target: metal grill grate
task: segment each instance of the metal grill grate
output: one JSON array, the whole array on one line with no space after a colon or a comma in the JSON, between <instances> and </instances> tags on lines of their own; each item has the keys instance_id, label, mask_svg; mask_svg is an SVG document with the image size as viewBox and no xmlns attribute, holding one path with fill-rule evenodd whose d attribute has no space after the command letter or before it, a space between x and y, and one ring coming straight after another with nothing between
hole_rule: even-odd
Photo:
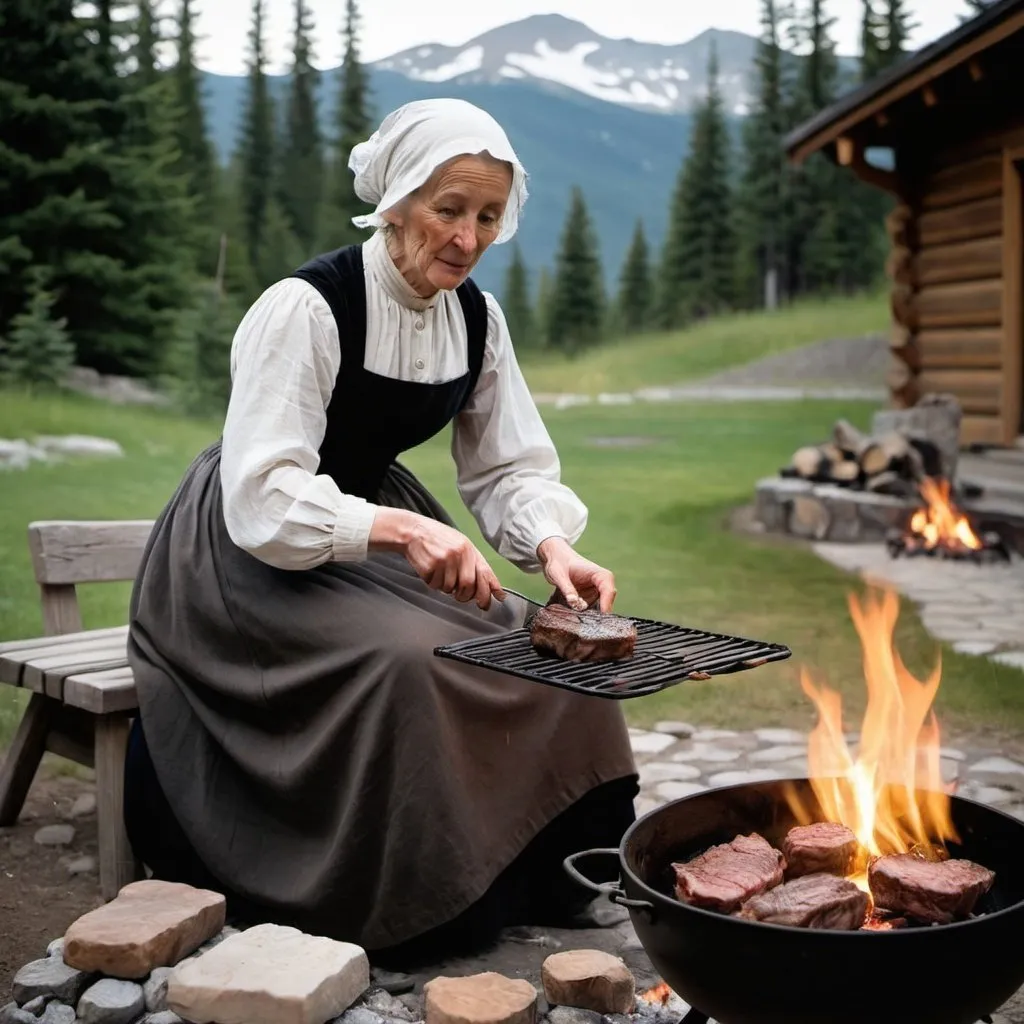
<instances>
[{"instance_id":1,"label":"metal grill grate","mask_svg":"<svg viewBox=\"0 0 1024 1024\"><path fill-rule=\"evenodd\" d=\"M612 699L623 699L646 696L683 681L737 672L789 658L792 652L786 646L707 632L654 621L632 618L638 633L634 656L625 660L591 663L570 662L535 650L526 628L499 635L477 638L435 648L435 655L580 693Z\"/></svg>"}]
</instances>

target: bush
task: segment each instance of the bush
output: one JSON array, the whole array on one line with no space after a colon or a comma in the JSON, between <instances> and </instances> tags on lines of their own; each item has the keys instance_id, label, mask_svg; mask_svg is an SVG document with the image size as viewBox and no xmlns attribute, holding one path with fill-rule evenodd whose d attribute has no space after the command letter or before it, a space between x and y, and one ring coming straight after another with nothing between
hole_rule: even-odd
<instances>
[{"instance_id":1,"label":"bush","mask_svg":"<svg viewBox=\"0 0 1024 1024\"><path fill-rule=\"evenodd\" d=\"M30 390L56 388L63 382L75 362L75 347L66 328L66 319L53 317L54 295L48 290L45 272L38 271L31 286L26 309L12 318L7 338L0 338L0 383L25 387Z\"/></svg>"}]
</instances>

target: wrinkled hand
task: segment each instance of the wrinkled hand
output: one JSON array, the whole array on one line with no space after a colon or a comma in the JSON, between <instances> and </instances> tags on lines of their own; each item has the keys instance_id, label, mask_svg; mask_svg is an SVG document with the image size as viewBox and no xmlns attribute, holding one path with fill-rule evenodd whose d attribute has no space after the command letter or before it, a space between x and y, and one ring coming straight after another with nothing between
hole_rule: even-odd
<instances>
[{"instance_id":1,"label":"wrinkled hand","mask_svg":"<svg viewBox=\"0 0 1024 1024\"><path fill-rule=\"evenodd\" d=\"M467 536L447 525L424 518L405 543L403 553L418 575L432 588L450 594L463 603L474 600L481 609L489 609L493 595L502 600L506 597L499 581L486 560Z\"/></svg>"},{"instance_id":2,"label":"wrinkled hand","mask_svg":"<svg viewBox=\"0 0 1024 1024\"><path fill-rule=\"evenodd\" d=\"M550 538L539 545L538 552L545 577L560 593L568 606L578 610L597 604L602 612L610 612L616 596L615 580L612 573L580 555L563 538Z\"/></svg>"}]
</instances>

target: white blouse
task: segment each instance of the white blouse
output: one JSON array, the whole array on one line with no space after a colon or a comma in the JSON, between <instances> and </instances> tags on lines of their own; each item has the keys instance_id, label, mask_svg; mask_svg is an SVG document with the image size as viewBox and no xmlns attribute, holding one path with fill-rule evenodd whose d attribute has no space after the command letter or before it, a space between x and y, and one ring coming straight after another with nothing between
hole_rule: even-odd
<instances>
[{"instance_id":1,"label":"white blouse","mask_svg":"<svg viewBox=\"0 0 1024 1024\"><path fill-rule=\"evenodd\" d=\"M269 287L248 310L234 335L231 352L232 389L222 438L221 473L224 517L231 540L266 563L285 569L305 569L330 561L364 560L376 505L340 490L331 477L318 473L318 451L325 432L326 411L340 366L339 330L327 304L314 287L297 278L286 278ZM585 528L588 510L560 480L560 462L518 365L502 310L492 295L485 293L489 322L483 366L475 390L455 422L451 444L459 494L494 550L526 572L538 571L537 548L545 538L562 537L575 544ZM443 291L428 299L418 297L391 261L382 232L364 243L367 319L364 368L400 380L440 383L463 376L468 369L466 324L456 292Z\"/></svg>"}]
</instances>

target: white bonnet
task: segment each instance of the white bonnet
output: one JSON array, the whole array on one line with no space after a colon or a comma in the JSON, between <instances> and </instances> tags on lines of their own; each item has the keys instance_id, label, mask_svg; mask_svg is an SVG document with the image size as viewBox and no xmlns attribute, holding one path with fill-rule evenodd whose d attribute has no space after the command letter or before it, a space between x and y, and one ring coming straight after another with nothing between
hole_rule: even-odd
<instances>
[{"instance_id":1,"label":"white bonnet","mask_svg":"<svg viewBox=\"0 0 1024 1024\"><path fill-rule=\"evenodd\" d=\"M349 158L349 168L355 173L354 188L360 199L377 204L374 213L355 217L351 220L358 228L381 227L386 223L382 214L425 183L439 166L457 156L486 152L494 158L508 162L513 170L513 183L496 243L506 242L515 234L522 209L527 197L526 174L501 126L489 113L463 100L444 98L411 102L388 114L370 138L354 147Z\"/></svg>"}]
</instances>

